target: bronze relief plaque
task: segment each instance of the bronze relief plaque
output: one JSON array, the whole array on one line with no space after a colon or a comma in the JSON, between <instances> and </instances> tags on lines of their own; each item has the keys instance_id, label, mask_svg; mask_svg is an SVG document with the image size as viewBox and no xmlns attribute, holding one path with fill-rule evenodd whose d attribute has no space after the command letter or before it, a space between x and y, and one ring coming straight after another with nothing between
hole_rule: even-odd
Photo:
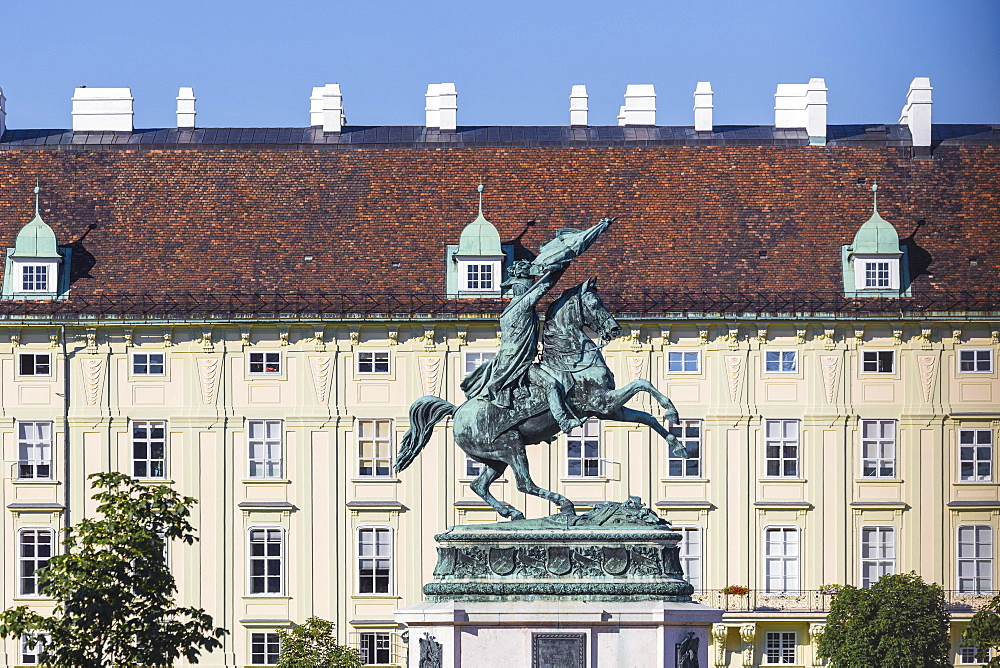
<instances>
[{"instance_id":1,"label":"bronze relief plaque","mask_svg":"<svg viewBox=\"0 0 1000 668\"><path fill-rule=\"evenodd\" d=\"M532 668L586 668L586 634L580 633L532 633Z\"/></svg>"}]
</instances>

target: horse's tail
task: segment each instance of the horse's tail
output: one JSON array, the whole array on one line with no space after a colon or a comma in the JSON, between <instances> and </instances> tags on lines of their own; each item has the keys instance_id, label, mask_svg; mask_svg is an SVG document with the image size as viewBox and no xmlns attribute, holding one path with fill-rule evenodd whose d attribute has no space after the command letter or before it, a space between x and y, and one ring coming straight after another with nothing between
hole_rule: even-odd
<instances>
[{"instance_id":1,"label":"horse's tail","mask_svg":"<svg viewBox=\"0 0 1000 668\"><path fill-rule=\"evenodd\" d=\"M398 452L395 469L397 473L406 469L413 461L425 446L429 439L435 424L446 416L454 414L457 407L446 400L433 396L425 396L418 399L410 406L410 427L403 438Z\"/></svg>"}]
</instances>

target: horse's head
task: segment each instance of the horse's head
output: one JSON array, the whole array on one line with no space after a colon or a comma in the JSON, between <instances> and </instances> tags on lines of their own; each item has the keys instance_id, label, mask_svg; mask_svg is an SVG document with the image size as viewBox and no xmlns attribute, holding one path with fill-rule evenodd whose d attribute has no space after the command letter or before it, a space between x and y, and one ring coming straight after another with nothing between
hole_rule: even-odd
<instances>
[{"instance_id":1,"label":"horse's head","mask_svg":"<svg viewBox=\"0 0 1000 668\"><path fill-rule=\"evenodd\" d=\"M580 287L579 293L581 308L581 317L584 324L598 334L603 342L607 342L621 335L621 328L604 304L596 290L596 278L585 281Z\"/></svg>"}]
</instances>

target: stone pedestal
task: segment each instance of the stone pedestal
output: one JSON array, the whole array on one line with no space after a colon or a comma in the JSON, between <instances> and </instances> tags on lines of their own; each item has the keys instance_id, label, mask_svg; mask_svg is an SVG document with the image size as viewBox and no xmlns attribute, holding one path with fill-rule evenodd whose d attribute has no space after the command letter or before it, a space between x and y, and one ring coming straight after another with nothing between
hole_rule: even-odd
<instances>
[{"instance_id":1,"label":"stone pedestal","mask_svg":"<svg viewBox=\"0 0 1000 668\"><path fill-rule=\"evenodd\" d=\"M635 497L624 503L606 503L581 516L554 515L547 518L455 527L436 536L438 557L433 580L424 586L426 602L397 611L396 620L409 626L410 668L464 668L496 666L544 668L656 667L669 668L697 668L708 665L709 627L722 619L722 611L691 602L692 586L683 579L677 545L681 536ZM688 658L677 660L681 648Z\"/></svg>"}]
</instances>

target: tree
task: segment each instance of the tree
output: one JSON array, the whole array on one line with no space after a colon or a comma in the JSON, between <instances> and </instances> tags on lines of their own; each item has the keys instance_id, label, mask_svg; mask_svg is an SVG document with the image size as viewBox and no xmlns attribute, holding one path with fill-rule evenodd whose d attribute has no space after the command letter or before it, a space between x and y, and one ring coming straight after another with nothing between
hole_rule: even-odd
<instances>
[{"instance_id":1,"label":"tree","mask_svg":"<svg viewBox=\"0 0 1000 668\"><path fill-rule=\"evenodd\" d=\"M992 650L993 657L986 665L990 668L1000 668L1000 594L997 594L988 605L973 616L963 632L963 645L977 647L977 659L983 661L987 660Z\"/></svg>"},{"instance_id":2,"label":"tree","mask_svg":"<svg viewBox=\"0 0 1000 668\"><path fill-rule=\"evenodd\" d=\"M915 573L906 574L883 576L867 590L845 585L833 597L824 632L818 643L819 656L830 659L831 668L854 668L858 666L888 668L949 667L949 619L941 586L926 583Z\"/></svg>"},{"instance_id":3,"label":"tree","mask_svg":"<svg viewBox=\"0 0 1000 668\"><path fill-rule=\"evenodd\" d=\"M98 519L84 519L65 531L62 554L53 557L38 573L40 593L57 601L52 616L42 616L21 605L0 613L0 637L25 636L44 641L40 658L41 664L96 668L100 667L169 666L182 655L195 664L200 652L219 648L226 629L213 627L212 618L201 609L179 607L174 603L175 581L165 563L164 542L175 538L191 545L196 539L187 518L196 499L181 496L167 485L144 485L121 473L98 473L89 475L100 514Z\"/></svg>"},{"instance_id":4,"label":"tree","mask_svg":"<svg viewBox=\"0 0 1000 668\"><path fill-rule=\"evenodd\" d=\"M278 666L285 668L292 668L304 666L311 666L324 668L335 667L353 668L362 666L358 650L337 644L333 623L314 616L307 619L305 623L294 627L290 630L282 629L278 631L280 642L280 650Z\"/></svg>"}]
</instances>

